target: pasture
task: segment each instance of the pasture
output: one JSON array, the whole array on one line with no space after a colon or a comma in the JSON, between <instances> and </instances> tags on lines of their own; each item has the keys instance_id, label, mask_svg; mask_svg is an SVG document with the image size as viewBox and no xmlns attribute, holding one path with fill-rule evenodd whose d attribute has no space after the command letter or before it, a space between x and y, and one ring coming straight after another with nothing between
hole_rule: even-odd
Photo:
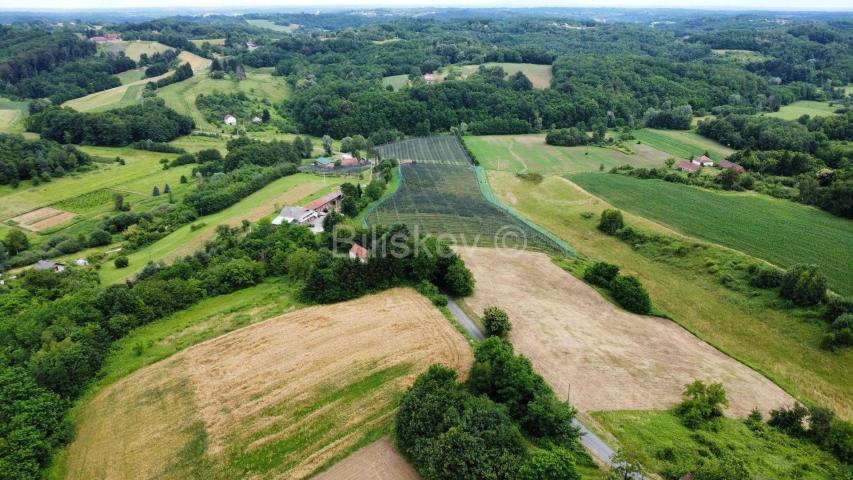
<instances>
[{"instance_id":1,"label":"pasture","mask_svg":"<svg viewBox=\"0 0 853 480\"><path fill-rule=\"evenodd\" d=\"M592 194L600 197L617 207L668 226L684 234L720 244L784 267L799 263L817 264L828 278L832 289L847 295L853 294L853 271L847 260L853 248L853 221L834 216L815 208L759 194L718 192L657 180L642 180L622 175L592 173L571 175L570 179Z\"/></svg>"},{"instance_id":2,"label":"pasture","mask_svg":"<svg viewBox=\"0 0 853 480\"><path fill-rule=\"evenodd\" d=\"M462 146L454 136L433 136L407 139L379 146L377 150L383 158L395 158L399 160L409 159L421 163L428 163L454 165L470 165L470 159Z\"/></svg>"},{"instance_id":3,"label":"pasture","mask_svg":"<svg viewBox=\"0 0 853 480\"><path fill-rule=\"evenodd\" d=\"M210 478L304 478L334 462L390 426L400 397L417 375L436 362L458 369L463 379L473 359L468 343L429 301L410 289L395 289L348 302L302 309L254 324L184 350L129 375L93 394L76 411L77 435L66 451L64 465L56 470L59 478L182 478L199 475Z\"/></svg>"},{"instance_id":4,"label":"pasture","mask_svg":"<svg viewBox=\"0 0 853 480\"><path fill-rule=\"evenodd\" d=\"M596 171L603 165L605 169L627 164L639 167L661 167L670 155L645 145L630 145L635 153L628 155L618 150L593 146L562 147L545 144L545 135L524 135L469 136L465 138L466 144L477 159L486 169L516 172L532 172L544 174L556 174L580 171Z\"/></svg>"},{"instance_id":5,"label":"pasture","mask_svg":"<svg viewBox=\"0 0 853 480\"><path fill-rule=\"evenodd\" d=\"M688 159L707 153L709 157L718 162L736 151L715 141L701 136L694 132L690 131L665 130L644 128L632 131L637 140L644 144L680 159ZM641 145L630 144L632 149Z\"/></svg>"},{"instance_id":6,"label":"pasture","mask_svg":"<svg viewBox=\"0 0 853 480\"><path fill-rule=\"evenodd\" d=\"M243 92L250 96L268 100L275 103L281 102L289 96L289 89L283 77L273 77L271 68L254 69L246 68L246 80L239 81L226 78L222 79L214 79L204 74L198 74L186 80L158 89L157 93L166 103L170 107L178 112L193 118L197 126L204 129L217 130L223 128L222 124L214 125L207 121L197 107L195 101L199 94Z\"/></svg>"},{"instance_id":7,"label":"pasture","mask_svg":"<svg viewBox=\"0 0 853 480\"><path fill-rule=\"evenodd\" d=\"M126 41L111 43L107 43L99 46L99 49L114 53L123 51L127 57L138 62L142 54L150 56L156 53L161 53L173 48L155 41L148 41L136 40L134 41Z\"/></svg>"},{"instance_id":8,"label":"pasture","mask_svg":"<svg viewBox=\"0 0 853 480\"><path fill-rule=\"evenodd\" d=\"M812 117L817 116L822 116L833 115L837 109L842 107L839 105L832 105L828 102L824 102L801 100L780 107L779 111L763 114L767 116L779 118L787 120L796 120L803 115L808 115Z\"/></svg>"},{"instance_id":9,"label":"pasture","mask_svg":"<svg viewBox=\"0 0 853 480\"><path fill-rule=\"evenodd\" d=\"M29 107L28 102L22 101L13 101L0 96L0 133L24 133L24 121L29 114Z\"/></svg>"},{"instance_id":10,"label":"pasture","mask_svg":"<svg viewBox=\"0 0 853 480\"><path fill-rule=\"evenodd\" d=\"M202 47L206 42L212 46L224 46L226 39L224 38L214 38L212 39L190 39L191 42L198 47Z\"/></svg>"},{"instance_id":11,"label":"pasture","mask_svg":"<svg viewBox=\"0 0 853 480\"><path fill-rule=\"evenodd\" d=\"M524 63L510 63L489 62L481 64L487 68L498 67L502 67L507 77L520 71L526 75L531 82L534 88L541 89L549 88L552 77L551 65L543 65ZM443 81L452 73L459 79L465 80L471 75L477 72L480 65L453 65L439 69L435 73L436 81ZM409 84L409 74L398 75L385 77L382 79L383 86L391 85L395 91Z\"/></svg>"},{"instance_id":12,"label":"pasture","mask_svg":"<svg viewBox=\"0 0 853 480\"><path fill-rule=\"evenodd\" d=\"M301 203L306 198L320 191L329 191L344 180L336 177L325 180L317 176L301 173L281 178L243 199L236 204L219 212L199 218L191 224L183 226L161 239L129 254L129 266L123 269L117 269L112 263L106 262L99 271L103 284L110 284L130 278L143 268L148 261L170 261L183 256L192 254L196 250L202 248L205 242L215 236L216 226L224 224L232 226L239 226L242 220L257 221L265 217L272 216L283 206Z\"/></svg>"},{"instance_id":13,"label":"pasture","mask_svg":"<svg viewBox=\"0 0 853 480\"><path fill-rule=\"evenodd\" d=\"M119 73L114 75L120 80L122 85L126 85L144 79L144 69L138 68Z\"/></svg>"},{"instance_id":14,"label":"pasture","mask_svg":"<svg viewBox=\"0 0 853 480\"><path fill-rule=\"evenodd\" d=\"M831 353L818 348L825 328L820 321L804 321L797 313L779 305L775 292L746 294L726 288L712 269L718 264L755 262L744 255L723 248L702 244L680 257L635 248L619 239L602 234L596 227L601 211L614 206L591 195L563 177L551 176L538 183L504 172L489 172L490 185L502 201L575 247L580 256L619 265L622 271L639 277L648 290L655 305L696 336L766 376L798 399L831 407L844 418L853 418L853 384L847 381L849 366L853 360L853 350ZM678 238L677 233L662 225L632 214L629 209L625 214L625 222L646 231ZM590 213L594 215L588 219L583 216Z\"/></svg>"},{"instance_id":15,"label":"pasture","mask_svg":"<svg viewBox=\"0 0 853 480\"><path fill-rule=\"evenodd\" d=\"M383 86L392 86L395 91L400 89L405 86L409 84L409 74L402 74L398 75L383 77L382 82Z\"/></svg>"},{"instance_id":16,"label":"pasture","mask_svg":"<svg viewBox=\"0 0 853 480\"><path fill-rule=\"evenodd\" d=\"M729 414L744 417L755 407L765 412L793 402L793 398L767 379L700 340L671 320L630 313L615 306L590 286L558 267L545 254L503 249L456 247L477 281L475 293L464 301L477 313L492 304L505 309L514 324L509 338L517 350L529 358L537 370L561 396L571 388L571 403L582 412L633 409L649 410L666 409L678 402L684 385L697 378L722 382L727 389L731 403Z\"/></svg>"},{"instance_id":17,"label":"pasture","mask_svg":"<svg viewBox=\"0 0 853 480\"><path fill-rule=\"evenodd\" d=\"M597 412L592 415L599 424L614 436L625 449L637 453L645 466L654 473L661 473L663 469L672 465L661 452L673 451L679 460L694 461L709 449L724 448L734 457L742 461L754 477L771 480L815 480L844 477L845 468L830 454L804 439L798 439L769 428L758 431L751 430L743 421L727 418L720 419L712 436L707 437L685 427L677 416L669 412L613 411L609 412ZM710 445L705 439L713 439Z\"/></svg>"},{"instance_id":18,"label":"pasture","mask_svg":"<svg viewBox=\"0 0 853 480\"><path fill-rule=\"evenodd\" d=\"M248 23L256 27L263 28L271 30L282 33L293 33L301 26L297 24L280 25L273 22L273 21L261 19L251 19L245 21Z\"/></svg>"},{"instance_id":19,"label":"pasture","mask_svg":"<svg viewBox=\"0 0 853 480\"><path fill-rule=\"evenodd\" d=\"M0 187L0 221L43 207L66 201L79 196L104 189L110 189L121 192L148 197L155 183L162 188L164 183L169 183L174 187L178 186L180 175L189 175L192 165L185 165L167 170L163 170L159 162L160 158L174 159L176 155L122 148L80 146L81 150L109 163L95 162L95 170L82 173L74 173L33 187L29 182L24 182L16 189L6 186ZM118 157L124 158L126 165L120 165L110 161Z\"/></svg>"}]
</instances>

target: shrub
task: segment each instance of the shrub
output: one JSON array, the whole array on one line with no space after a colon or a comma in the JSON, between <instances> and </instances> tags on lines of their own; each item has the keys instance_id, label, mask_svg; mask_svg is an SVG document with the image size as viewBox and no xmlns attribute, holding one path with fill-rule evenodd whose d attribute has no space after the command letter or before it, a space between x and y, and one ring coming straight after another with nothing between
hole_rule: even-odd
<instances>
[{"instance_id":1,"label":"shrub","mask_svg":"<svg viewBox=\"0 0 853 480\"><path fill-rule=\"evenodd\" d=\"M489 306L484 309L483 320L487 336L491 337L494 336L502 338L506 338L512 327L507 313L503 310L494 306Z\"/></svg>"},{"instance_id":2,"label":"shrub","mask_svg":"<svg viewBox=\"0 0 853 480\"><path fill-rule=\"evenodd\" d=\"M110 244L112 241L112 237L110 233L104 230L100 229L96 229L90 234L88 242L90 246L102 246Z\"/></svg>"},{"instance_id":3,"label":"shrub","mask_svg":"<svg viewBox=\"0 0 853 480\"><path fill-rule=\"evenodd\" d=\"M617 231L625 225L621 211L613 209L607 209L602 212L600 221L598 227L598 229L608 235L615 235Z\"/></svg>"},{"instance_id":4,"label":"shrub","mask_svg":"<svg viewBox=\"0 0 853 480\"><path fill-rule=\"evenodd\" d=\"M115 267L121 269L121 268L125 268L129 265L129 261L127 257L125 256L120 256L115 259L114 263Z\"/></svg>"},{"instance_id":5,"label":"shrub","mask_svg":"<svg viewBox=\"0 0 853 480\"><path fill-rule=\"evenodd\" d=\"M618 275L619 267L615 265L604 262L597 262L586 270L584 274L584 279L591 284L605 288L609 287L613 279Z\"/></svg>"},{"instance_id":6,"label":"shrub","mask_svg":"<svg viewBox=\"0 0 853 480\"><path fill-rule=\"evenodd\" d=\"M651 309L651 301L648 293L637 277L617 275L613 280L610 285L612 295L619 305L631 312L641 314L648 314Z\"/></svg>"},{"instance_id":7,"label":"shrub","mask_svg":"<svg viewBox=\"0 0 853 480\"><path fill-rule=\"evenodd\" d=\"M438 287L426 280L423 280L416 285L416 289L423 295L429 299L434 304L438 306L446 306L448 302L446 297L439 291Z\"/></svg>"},{"instance_id":8,"label":"shrub","mask_svg":"<svg viewBox=\"0 0 853 480\"><path fill-rule=\"evenodd\" d=\"M843 314L848 313L853 313L853 299L848 299L841 297L833 297L827 300L824 317L827 321L831 321Z\"/></svg>"},{"instance_id":9,"label":"shrub","mask_svg":"<svg viewBox=\"0 0 853 480\"><path fill-rule=\"evenodd\" d=\"M788 269L785 273L782 280L780 294L782 297L790 300L796 304L802 306L809 306L818 304L825 297L827 286L826 278L818 271L818 267L814 265L797 264Z\"/></svg>"},{"instance_id":10,"label":"shrub","mask_svg":"<svg viewBox=\"0 0 853 480\"><path fill-rule=\"evenodd\" d=\"M767 289L770 288L775 288L781 285L784 276L784 272L777 268L770 266L751 265L749 271L749 284L754 287Z\"/></svg>"},{"instance_id":11,"label":"shrub","mask_svg":"<svg viewBox=\"0 0 853 480\"><path fill-rule=\"evenodd\" d=\"M722 417L724 408L729 405L725 390L721 383L706 384L700 380L697 380L686 386L682 396L684 401L676 407L676 413L687 427L693 429L697 428L706 422L715 418Z\"/></svg>"},{"instance_id":12,"label":"shrub","mask_svg":"<svg viewBox=\"0 0 853 480\"><path fill-rule=\"evenodd\" d=\"M556 448L549 450L533 449L526 462L522 465L516 478L519 480L580 480L580 476L575 469L574 457L571 451L561 448Z\"/></svg>"},{"instance_id":13,"label":"shrub","mask_svg":"<svg viewBox=\"0 0 853 480\"><path fill-rule=\"evenodd\" d=\"M444 285L450 292L453 296L464 297L470 295L473 291L475 281L471 272L458 257L454 257L452 262L448 268L444 277Z\"/></svg>"}]
</instances>

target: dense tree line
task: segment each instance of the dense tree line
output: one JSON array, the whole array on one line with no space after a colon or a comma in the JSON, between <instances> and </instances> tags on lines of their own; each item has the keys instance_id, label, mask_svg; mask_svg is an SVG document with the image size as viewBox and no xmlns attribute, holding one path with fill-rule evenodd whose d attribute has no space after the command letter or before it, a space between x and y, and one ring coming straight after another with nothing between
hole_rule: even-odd
<instances>
[{"instance_id":1,"label":"dense tree line","mask_svg":"<svg viewBox=\"0 0 853 480\"><path fill-rule=\"evenodd\" d=\"M150 90L161 88L170 84L177 83L192 77L194 73L190 64L188 63L184 63L178 67L172 75L146 84L146 88Z\"/></svg>"},{"instance_id":2,"label":"dense tree line","mask_svg":"<svg viewBox=\"0 0 853 480\"><path fill-rule=\"evenodd\" d=\"M698 132L702 135L736 149L750 148L760 150L787 150L810 153L816 152L821 141L827 138L809 130L806 126L799 123L771 117L731 114L701 122L698 127Z\"/></svg>"},{"instance_id":3,"label":"dense tree line","mask_svg":"<svg viewBox=\"0 0 853 480\"><path fill-rule=\"evenodd\" d=\"M71 33L61 32L53 33L37 29L25 29L5 25L0 27L0 80L4 84L15 85L24 80L55 69L66 63L92 55L97 51L93 43L83 40Z\"/></svg>"},{"instance_id":4,"label":"dense tree line","mask_svg":"<svg viewBox=\"0 0 853 480\"><path fill-rule=\"evenodd\" d=\"M96 113L83 113L67 108L50 108L27 118L27 129L32 132L39 133L42 137L62 143L68 143L113 146L122 146L135 142L147 140L158 142L168 142L180 136L189 134L195 126L191 118L181 115L166 106L162 100L151 98L142 105L137 105Z\"/></svg>"},{"instance_id":5,"label":"dense tree line","mask_svg":"<svg viewBox=\"0 0 853 480\"><path fill-rule=\"evenodd\" d=\"M283 163L266 167L254 165L245 165L234 169L226 173L217 173L202 182L197 183L197 189L184 197L184 202L191 207L202 216L217 212L238 202L250 194L262 188L276 179L296 173L298 169L292 164Z\"/></svg>"},{"instance_id":6,"label":"dense tree line","mask_svg":"<svg viewBox=\"0 0 853 480\"><path fill-rule=\"evenodd\" d=\"M395 433L398 447L426 480L449 479L579 479L575 466L584 456L578 442L578 432L571 423L576 411L569 405L559 400L542 378L534 372L528 359L514 354L512 346L498 337L491 337L477 346L470 378L466 384L457 384L455 371L435 365L419 377L403 399L397 416Z\"/></svg>"},{"instance_id":7,"label":"dense tree line","mask_svg":"<svg viewBox=\"0 0 853 480\"><path fill-rule=\"evenodd\" d=\"M53 141L44 139L36 140L27 140L18 135L0 134L0 184L17 186L19 182L25 180L48 181L92 164L92 160L89 155L69 145L64 146Z\"/></svg>"}]
</instances>

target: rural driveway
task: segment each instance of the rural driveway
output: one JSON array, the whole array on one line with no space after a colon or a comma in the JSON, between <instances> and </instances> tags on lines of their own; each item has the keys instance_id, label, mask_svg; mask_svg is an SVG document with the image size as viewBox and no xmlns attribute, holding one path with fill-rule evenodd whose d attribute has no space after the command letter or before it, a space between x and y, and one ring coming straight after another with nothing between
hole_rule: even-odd
<instances>
[{"instance_id":1,"label":"rural driveway","mask_svg":"<svg viewBox=\"0 0 853 480\"><path fill-rule=\"evenodd\" d=\"M609 466L613 466L611 459L614 454L614 450L607 445L603 440L588 429L576 419L573 419L573 425L580 430L582 434L580 438L581 443L596 457ZM481 341L485 339L484 335L462 309L458 305L453 299L448 298L448 308L457 320L476 340Z\"/></svg>"}]
</instances>

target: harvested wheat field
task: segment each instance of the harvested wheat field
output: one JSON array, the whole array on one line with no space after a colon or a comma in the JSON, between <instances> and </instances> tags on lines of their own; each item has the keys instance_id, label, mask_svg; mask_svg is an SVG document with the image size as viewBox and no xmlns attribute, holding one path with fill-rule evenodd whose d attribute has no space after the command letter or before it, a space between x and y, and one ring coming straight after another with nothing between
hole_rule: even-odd
<instances>
[{"instance_id":1,"label":"harvested wheat field","mask_svg":"<svg viewBox=\"0 0 853 480\"><path fill-rule=\"evenodd\" d=\"M139 479L168 478L304 478L349 452L362 438L388 428L401 395L421 372L435 362L456 368L464 379L473 359L469 344L428 300L410 289L395 289L340 304L311 307L270 319L195 346L137 372L102 390L80 411L77 436L68 449L65 478L106 478Z\"/></svg>"},{"instance_id":2,"label":"harvested wheat field","mask_svg":"<svg viewBox=\"0 0 853 480\"><path fill-rule=\"evenodd\" d=\"M75 214L50 207L44 207L15 217L11 219L21 228L34 232L38 232L49 229L67 222L74 218Z\"/></svg>"},{"instance_id":3,"label":"harvested wheat field","mask_svg":"<svg viewBox=\"0 0 853 480\"><path fill-rule=\"evenodd\" d=\"M723 354L671 321L655 317L632 314L613 305L591 287L562 270L543 254L506 249L459 247L458 251L474 274L477 282L474 295L465 301L477 312L489 305L497 305L507 311L513 324L510 338L517 351L529 357L535 368L561 396L571 388L571 402L581 411L666 409L679 402L684 385L696 379L724 383L731 403L728 414L743 417L756 407L765 412L782 405L790 405L795 400L777 386L751 369Z\"/></svg>"},{"instance_id":4,"label":"harvested wheat field","mask_svg":"<svg viewBox=\"0 0 853 480\"><path fill-rule=\"evenodd\" d=\"M314 477L314 480L420 480L421 476L417 472L394 447L389 437L384 437L360 449L326 471Z\"/></svg>"}]
</instances>

